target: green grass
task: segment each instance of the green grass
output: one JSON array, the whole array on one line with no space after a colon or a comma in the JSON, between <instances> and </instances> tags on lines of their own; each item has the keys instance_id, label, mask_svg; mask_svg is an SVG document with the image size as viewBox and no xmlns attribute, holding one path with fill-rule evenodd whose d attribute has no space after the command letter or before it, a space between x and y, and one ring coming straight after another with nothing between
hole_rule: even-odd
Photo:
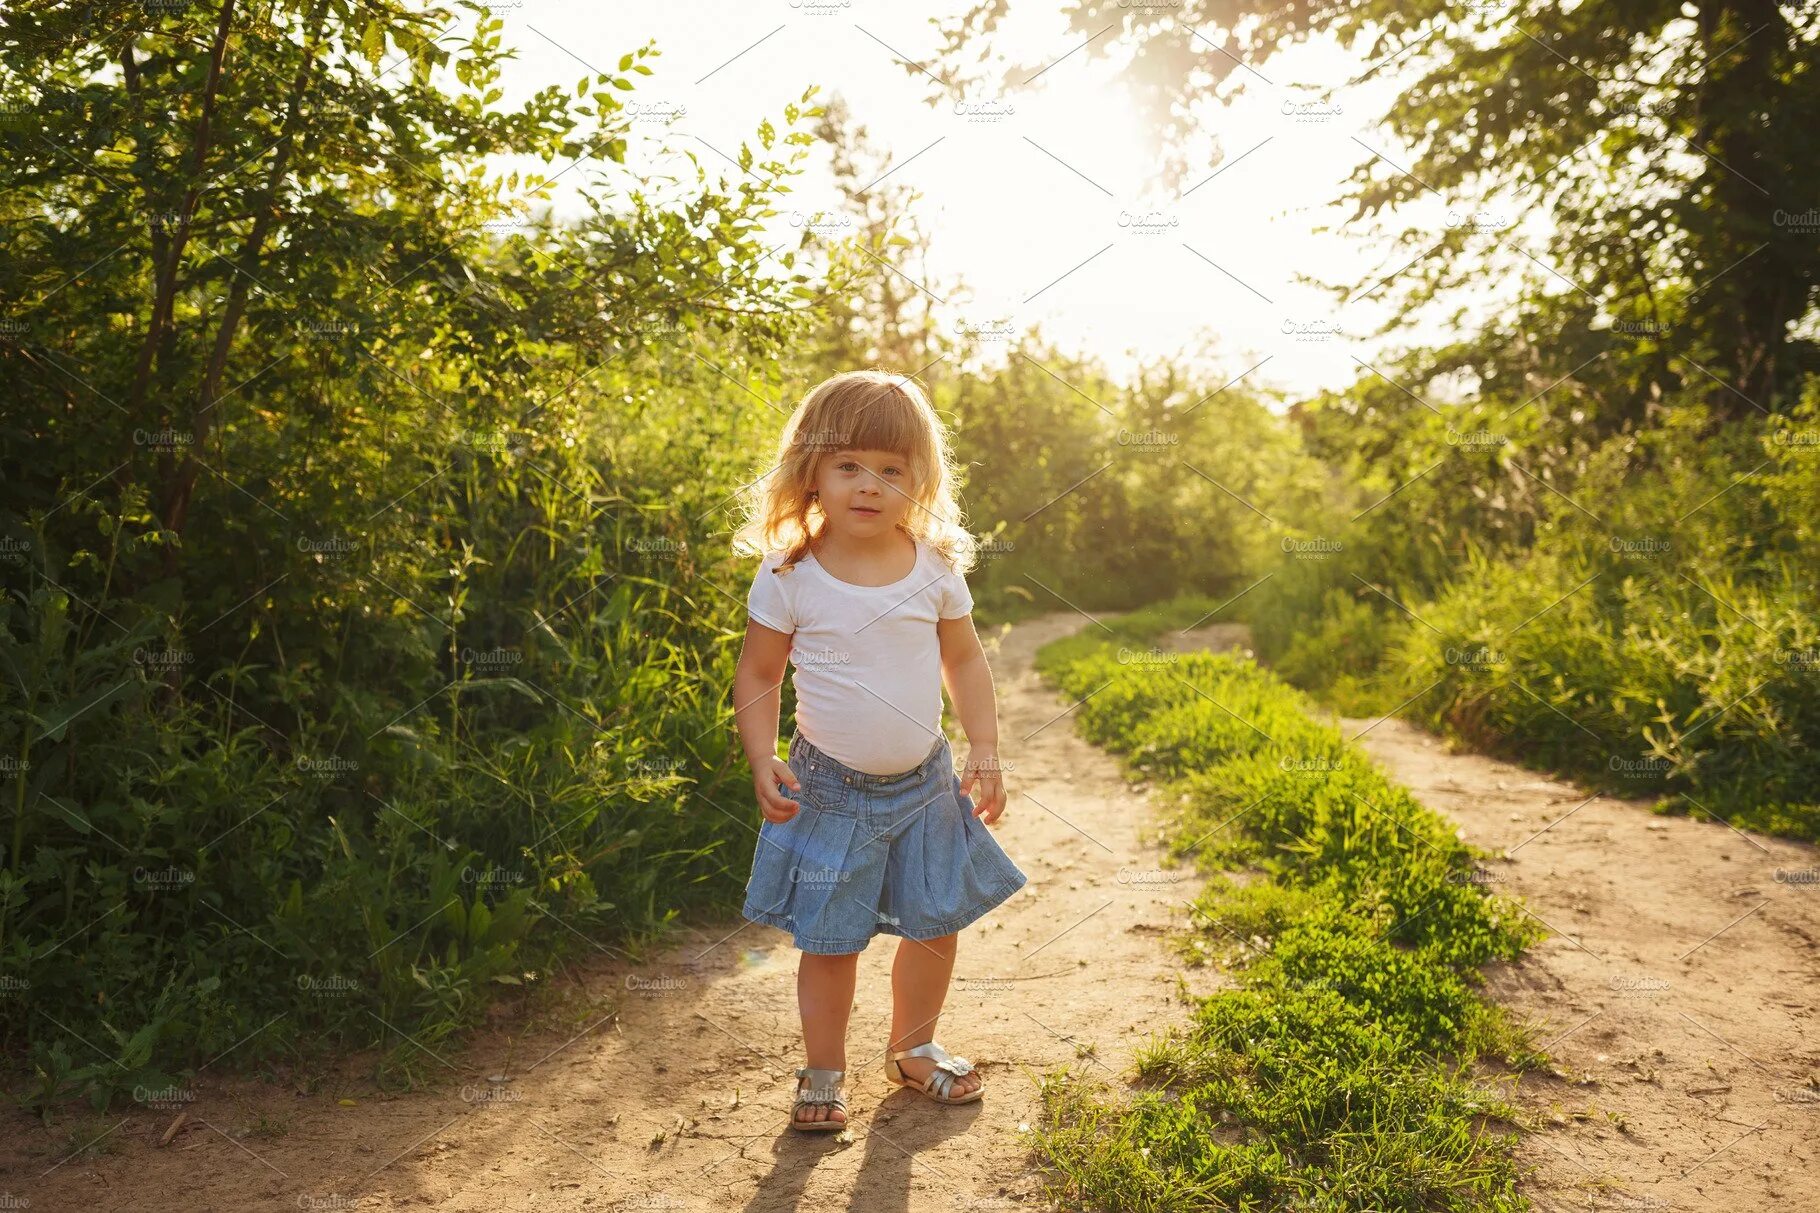
<instances>
[{"instance_id":1,"label":"green grass","mask_svg":"<svg viewBox=\"0 0 1820 1213\"><path fill-rule=\"evenodd\" d=\"M1246 658L1205 654L1166 655L1144 647L1162 628L1183 626L1184 606L1174 602L1052 644L1038 654L1038 669L1074 701L1081 733L1181 796L1184 808L1167 836L1171 852L1215 874L1194 904L1184 954L1224 962L1237 987L1199 1001L1188 1024L1139 1053L1134 1091L1120 1091L1061 1072L1044 1079L1045 1120L1034 1136L1062 1201L1102 1209L1518 1209L1512 1111L1476 1078L1490 1068L1522 1069L1542 1062L1521 1031L1478 994L1477 965L1515 956L1540 934L1515 903L1483 892L1477 852L1329 727L1310 718L1308 700Z\"/></svg>"}]
</instances>

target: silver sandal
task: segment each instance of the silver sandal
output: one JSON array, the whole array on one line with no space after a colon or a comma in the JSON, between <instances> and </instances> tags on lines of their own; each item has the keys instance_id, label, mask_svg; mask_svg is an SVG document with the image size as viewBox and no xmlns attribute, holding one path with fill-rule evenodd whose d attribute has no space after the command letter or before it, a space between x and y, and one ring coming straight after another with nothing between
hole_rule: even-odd
<instances>
[{"instance_id":1,"label":"silver sandal","mask_svg":"<svg viewBox=\"0 0 1820 1213\"><path fill-rule=\"evenodd\" d=\"M836 1069L803 1067L797 1070L797 1079L808 1078L811 1084L806 1088L798 1084L791 1110L791 1123L794 1128L806 1132L835 1131L847 1128L850 1116L841 1083L845 1071ZM817 1121L806 1121L798 1117L796 1110L804 1106L828 1106L843 1112L843 1121L833 1121L831 1117Z\"/></svg>"},{"instance_id":2,"label":"silver sandal","mask_svg":"<svg viewBox=\"0 0 1820 1213\"><path fill-rule=\"evenodd\" d=\"M983 1083L972 1091L958 1097L951 1097L949 1093L958 1077L975 1071L974 1065L966 1058L948 1054L938 1043L932 1041L906 1050L889 1053L885 1066L885 1078L896 1085L917 1090L936 1102L955 1105L969 1103L981 1098L986 1090ZM927 1080L919 1084L907 1078L899 1064L900 1058L929 1058L936 1063Z\"/></svg>"}]
</instances>

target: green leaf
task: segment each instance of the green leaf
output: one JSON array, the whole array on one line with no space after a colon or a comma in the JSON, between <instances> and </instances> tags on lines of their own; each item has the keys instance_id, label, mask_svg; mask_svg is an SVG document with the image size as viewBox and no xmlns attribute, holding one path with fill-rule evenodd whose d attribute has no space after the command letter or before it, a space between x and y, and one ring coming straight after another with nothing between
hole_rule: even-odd
<instances>
[{"instance_id":1,"label":"green leaf","mask_svg":"<svg viewBox=\"0 0 1820 1213\"><path fill-rule=\"evenodd\" d=\"M129 679L110 687L99 688L59 705L43 716L34 714L33 718L40 724L41 732L34 742L45 740L61 741L70 724L87 713L118 697L134 683Z\"/></svg>"},{"instance_id":2,"label":"green leaf","mask_svg":"<svg viewBox=\"0 0 1820 1213\"><path fill-rule=\"evenodd\" d=\"M469 679L458 684L462 691L475 690L511 690L536 703L543 704L543 697L538 691L527 683L517 678L506 676Z\"/></svg>"},{"instance_id":3,"label":"green leaf","mask_svg":"<svg viewBox=\"0 0 1820 1213\"><path fill-rule=\"evenodd\" d=\"M386 43L386 29L382 22L376 19L367 22L362 33L362 51L366 58L376 67L383 59Z\"/></svg>"}]
</instances>

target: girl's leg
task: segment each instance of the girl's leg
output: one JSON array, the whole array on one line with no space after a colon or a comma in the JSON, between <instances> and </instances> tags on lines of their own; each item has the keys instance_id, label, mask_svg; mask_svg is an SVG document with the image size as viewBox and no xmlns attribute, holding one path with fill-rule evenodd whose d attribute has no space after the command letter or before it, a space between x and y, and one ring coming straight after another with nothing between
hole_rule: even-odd
<instances>
[{"instance_id":1,"label":"girl's leg","mask_svg":"<svg viewBox=\"0 0 1820 1213\"><path fill-rule=\"evenodd\" d=\"M855 995L858 953L835 955L802 953L799 960L798 993L808 1067L845 1070L846 1066L845 1040ZM795 1116L801 1121L845 1120L844 1114L838 1109L824 1105L801 1108ZM809 1078L799 1079L799 1089L809 1086Z\"/></svg>"},{"instance_id":2,"label":"girl's leg","mask_svg":"<svg viewBox=\"0 0 1820 1213\"><path fill-rule=\"evenodd\" d=\"M901 940L893 964L893 1023L890 1048L894 1053L934 1040L936 1022L943 1008L957 954L958 932L930 940ZM898 1064L906 1077L921 1084L935 1070L935 1062L921 1057L901 1060ZM977 1072L956 1078L949 1093L956 1098L982 1085Z\"/></svg>"}]
</instances>

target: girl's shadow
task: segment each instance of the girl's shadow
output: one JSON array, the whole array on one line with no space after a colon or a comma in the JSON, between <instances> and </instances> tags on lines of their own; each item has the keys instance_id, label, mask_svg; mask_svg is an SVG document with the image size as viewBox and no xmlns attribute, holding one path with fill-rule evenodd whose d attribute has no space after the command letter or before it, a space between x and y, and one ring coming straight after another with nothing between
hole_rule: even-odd
<instances>
[{"instance_id":1,"label":"girl's shadow","mask_svg":"<svg viewBox=\"0 0 1820 1213\"><path fill-rule=\"evenodd\" d=\"M969 1191L966 1179L945 1169L929 1157L935 1146L952 1137L974 1132L986 1100L958 1106L942 1106L913 1091L894 1087L882 1102L870 1108L851 1108L850 1132L865 1147L845 1206L854 1213L896 1213L908 1209L911 1183L920 1176L955 1207L972 1206L989 1194ZM775 1207L781 1196L793 1207L800 1204L810 1177L825 1158L849 1148L835 1140L840 1134L809 1135L786 1127L772 1149L773 1173L762 1180L747 1209ZM882 1113L887 1123L878 1123Z\"/></svg>"}]
</instances>

